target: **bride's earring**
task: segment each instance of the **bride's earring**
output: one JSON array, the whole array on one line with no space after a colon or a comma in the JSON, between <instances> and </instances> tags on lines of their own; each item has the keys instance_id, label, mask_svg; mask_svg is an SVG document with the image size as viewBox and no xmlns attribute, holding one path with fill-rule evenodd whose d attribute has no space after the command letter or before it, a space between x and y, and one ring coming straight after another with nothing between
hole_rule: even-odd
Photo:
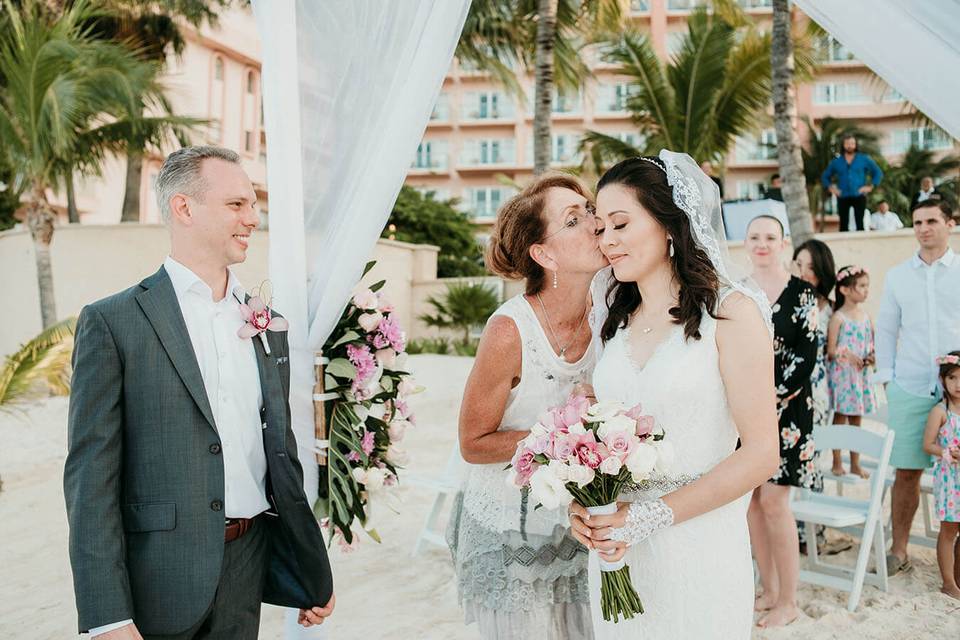
<instances>
[{"instance_id":1,"label":"bride's earring","mask_svg":"<svg viewBox=\"0 0 960 640\"><path fill-rule=\"evenodd\" d=\"M668 238L669 249L668 250L669 255L672 259L675 255L675 250L674 243L672 239L673 238Z\"/></svg>"},{"instance_id":2,"label":"bride's earring","mask_svg":"<svg viewBox=\"0 0 960 640\"><path fill-rule=\"evenodd\" d=\"M557 273L558 272L554 271L553 278L553 288L558 288L558 278Z\"/></svg>"}]
</instances>

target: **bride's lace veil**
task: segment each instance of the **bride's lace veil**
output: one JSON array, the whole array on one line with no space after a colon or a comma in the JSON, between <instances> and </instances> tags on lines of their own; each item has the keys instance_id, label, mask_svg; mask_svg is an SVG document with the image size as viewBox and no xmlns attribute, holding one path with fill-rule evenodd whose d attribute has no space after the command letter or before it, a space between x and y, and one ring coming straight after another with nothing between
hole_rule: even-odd
<instances>
[{"instance_id":1,"label":"bride's lace veil","mask_svg":"<svg viewBox=\"0 0 960 640\"><path fill-rule=\"evenodd\" d=\"M707 254L714 267L720 281L721 295L726 291L733 290L744 294L756 303L772 336L771 310L769 302L762 291L729 257L718 186L699 167L689 155L664 149L658 155L664 166L668 183L672 188L674 203L687 214L696 244ZM597 348L601 346L599 334L607 315L606 294L613 276L610 268L606 268L597 274L591 286L593 305L590 322Z\"/></svg>"}]
</instances>

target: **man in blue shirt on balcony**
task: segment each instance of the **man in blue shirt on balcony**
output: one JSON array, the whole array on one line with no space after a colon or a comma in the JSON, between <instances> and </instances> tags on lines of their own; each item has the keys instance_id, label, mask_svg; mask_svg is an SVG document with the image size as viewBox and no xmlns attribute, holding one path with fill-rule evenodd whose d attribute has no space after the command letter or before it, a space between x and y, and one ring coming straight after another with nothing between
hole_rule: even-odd
<instances>
[{"instance_id":1,"label":"man in blue shirt on balcony","mask_svg":"<svg viewBox=\"0 0 960 640\"><path fill-rule=\"evenodd\" d=\"M881 183L883 174L876 162L868 156L859 152L856 137L849 135L842 139L842 153L832 160L822 176L822 186L837 197L837 204L840 226L840 231L847 231L849 227L848 221L850 207L854 210L856 229L865 230L865 219L866 195ZM871 184L867 184L867 173L870 174ZM836 184L831 181L835 176Z\"/></svg>"}]
</instances>

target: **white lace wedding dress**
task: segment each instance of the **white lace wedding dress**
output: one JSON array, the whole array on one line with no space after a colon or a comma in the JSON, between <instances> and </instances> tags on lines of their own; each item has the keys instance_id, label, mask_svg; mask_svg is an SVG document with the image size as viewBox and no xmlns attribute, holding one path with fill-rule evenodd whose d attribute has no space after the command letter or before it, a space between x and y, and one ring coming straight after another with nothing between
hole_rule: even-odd
<instances>
[{"instance_id":1,"label":"white lace wedding dress","mask_svg":"<svg viewBox=\"0 0 960 640\"><path fill-rule=\"evenodd\" d=\"M596 554L591 552L589 572L595 635L597 640L618 639L643 640L745 640L750 637L753 620L754 578L746 517L749 495L718 509L660 531L643 542L628 549L626 557L633 581L646 613L617 623L604 622L599 612L600 577ZM734 451L739 436L729 410L719 367L715 337L717 321L705 314L699 328L703 339L685 341L682 326L677 326L642 368L631 359L628 343L629 329L621 329L605 346L593 374L593 385L599 401L616 400L631 405L641 402L645 413L654 416L677 451L677 460L670 477L654 478L620 499L644 500L657 498L704 474Z\"/></svg>"}]
</instances>

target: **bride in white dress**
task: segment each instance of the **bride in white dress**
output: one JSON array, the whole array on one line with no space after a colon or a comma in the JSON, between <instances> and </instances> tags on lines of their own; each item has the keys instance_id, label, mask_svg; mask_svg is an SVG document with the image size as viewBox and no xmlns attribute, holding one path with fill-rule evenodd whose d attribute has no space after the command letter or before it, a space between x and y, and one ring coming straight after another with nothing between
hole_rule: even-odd
<instances>
[{"instance_id":1,"label":"bride in white dress","mask_svg":"<svg viewBox=\"0 0 960 640\"><path fill-rule=\"evenodd\" d=\"M598 401L617 400L629 406L641 402L644 413L654 416L677 452L672 473L635 485L624 495L617 514L590 517L578 503L571 505L571 524L578 539L592 550L590 573L596 639L749 639L753 622L754 582L746 515L750 491L775 473L779 460L773 350L768 307L756 292L730 279L717 188L687 155L662 150L659 157L629 158L609 170L598 183L597 210L600 247L612 265L594 280L594 322L602 351L592 379ZM615 624L600 619L598 553L611 563L625 556L646 613Z\"/></svg>"}]
</instances>

